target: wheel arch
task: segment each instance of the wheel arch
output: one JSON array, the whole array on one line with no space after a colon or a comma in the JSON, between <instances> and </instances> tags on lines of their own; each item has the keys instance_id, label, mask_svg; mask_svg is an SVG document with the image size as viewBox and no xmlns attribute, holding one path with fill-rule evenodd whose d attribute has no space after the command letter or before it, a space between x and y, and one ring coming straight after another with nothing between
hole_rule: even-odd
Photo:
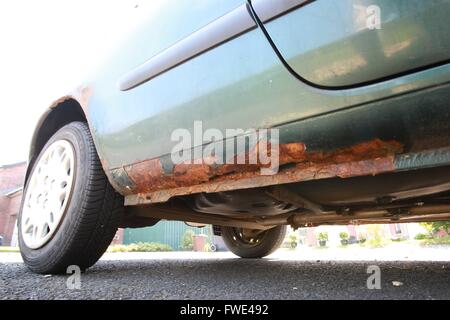
<instances>
[{"instance_id":1,"label":"wheel arch","mask_svg":"<svg viewBox=\"0 0 450 320\"><path fill-rule=\"evenodd\" d=\"M51 136L64 126L75 121L88 122L86 113L78 99L73 96L65 96L52 103L45 111L40 118L35 128L31 141L29 152L27 171L25 177L25 182L27 181L32 167L42 149Z\"/></svg>"}]
</instances>

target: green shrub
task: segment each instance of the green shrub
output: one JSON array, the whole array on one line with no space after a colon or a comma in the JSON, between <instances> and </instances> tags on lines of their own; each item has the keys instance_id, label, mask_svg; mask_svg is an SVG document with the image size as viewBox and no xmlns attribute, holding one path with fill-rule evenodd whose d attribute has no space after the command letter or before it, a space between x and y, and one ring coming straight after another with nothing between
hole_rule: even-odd
<instances>
[{"instance_id":1,"label":"green shrub","mask_svg":"<svg viewBox=\"0 0 450 320\"><path fill-rule=\"evenodd\" d=\"M367 245L374 248L381 247L385 246L388 242L383 231L383 227L380 225L371 225L367 227L368 234Z\"/></svg>"},{"instance_id":2,"label":"green shrub","mask_svg":"<svg viewBox=\"0 0 450 320\"><path fill-rule=\"evenodd\" d=\"M18 247L14 247L0 246L0 252L7 253L15 253L20 252L19 248Z\"/></svg>"},{"instance_id":3,"label":"green shrub","mask_svg":"<svg viewBox=\"0 0 450 320\"><path fill-rule=\"evenodd\" d=\"M349 234L346 232L341 232L340 231L339 236L341 239L342 240L348 240L349 238Z\"/></svg>"},{"instance_id":4,"label":"green shrub","mask_svg":"<svg viewBox=\"0 0 450 320\"><path fill-rule=\"evenodd\" d=\"M434 238L429 239L429 238L424 240L422 244L425 245L446 245L450 244L450 235L448 235L444 237Z\"/></svg>"},{"instance_id":5,"label":"green shrub","mask_svg":"<svg viewBox=\"0 0 450 320\"><path fill-rule=\"evenodd\" d=\"M206 242L203 249L203 252L212 252L211 248L212 246L213 245L209 242Z\"/></svg>"},{"instance_id":6,"label":"green shrub","mask_svg":"<svg viewBox=\"0 0 450 320\"><path fill-rule=\"evenodd\" d=\"M193 250L193 238L195 234L191 229L188 229L184 234L181 241L181 248L186 251Z\"/></svg>"},{"instance_id":7,"label":"green shrub","mask_svg":"<svg viewBox=\"0 0 450 320\"><path fill-rule=\"evenodd\" d=\"M130 252L130 246L132 245L111 245L108 249L107 251L110 252L115 252L113 253L122 252Z\"/></svg>"},{"instance_id":8,"label":"green shrub","mask_svg":"<svg viewBox=\"0 0 450 320\"><path fill-rule=\"evenodd\" d=\"M289 234L288 239L289 242L297 242L298 240L298 235L294 232L293 232Z\"/></svg>"},{"instance_id":9,"label":"green shrub","mask_svg":"<svg viewBox=\"0 0 450 320\"><path fill-rule=\"evenodd\" d=\"M112 252L164 252L173 251L172 247L166 244L156 243L146 243L140 242L138 243L126 245L115 245L111 246L109 251Z\"/></svg>"},{"instance_id":10,"label":"green shrub","mask_svg":"<svg viewBox=\"0 0 450 320\"><path fill-rule=\"evenodd\" d=\"M328 236L328 232L320 232L317 237L319 241L328 241L329 237Z\"/></svg>"},{"instance_id":11,"label":"green shrub","mask_svg":"<svg viewBox=\"0 0 450 320\"><path fill-rule=\"evenodd\" d=\"M365 233L361 232L358 235L358 242L362 244L366 242L367 238L367 235Z\"/></svg>"},{"instance_id":12,"label":"green shrub","mask_svg":"<svg viewBox=\"0 0 450 320\"><path fill-rule=\"evenodd\" d=\"M424 227L430 232L434 234L442 230L446 231L447 233L450 228L450 221L437 221L439 222L422 223L420 224Z\"/></svg>"},{"instance_id":13,"label":"green shrub","mask_svg":"<svg viewBox=\"0 0 450 320\"><path fill-rule=\"evenodd\" d=\"M137 243L135 247L134 246L132 252L160 252L173 251L172 247L166 244L156 243L145 243L139 242L141 243Z\"/></svg>"},{"instance_id":14,"label":"green shrub","mask_svg":"<svg viewBox=\"0 0 450 320\"><path fill-rule=\"evenodd\" d=\"M431 239L432 237L431 235L423 233L419 233L413 238L416 240L420 240Z\"/></svg>"},{"instance_id":15,"label":"green shrub","mask_svg":"<svg viewBox=\"0 0 450 320\"><path fill-rule=\"evenodd\" d=\"M286 240L288 248L296 248L298 244L299 238L297 233L296 232L292 232L287 236Z\"/></svg>"}]
</instances>

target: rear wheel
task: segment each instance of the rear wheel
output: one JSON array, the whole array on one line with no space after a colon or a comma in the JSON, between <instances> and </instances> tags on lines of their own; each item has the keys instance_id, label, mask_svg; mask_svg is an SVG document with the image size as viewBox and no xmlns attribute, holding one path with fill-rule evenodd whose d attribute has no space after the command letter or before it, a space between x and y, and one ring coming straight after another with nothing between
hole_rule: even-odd
<instances>
[{"instance_id":1,"label":"rear wheel","mask_svg":"<svg viewBox=\"0 0 450 320\"><path fill-rule=\"evenodd\" d=\"M229 250L238 256L244 258L262 258L272 253L281 246L286 234L287 226L279 226L265 231L230 227L221 227L221 234L225 244Z\"/></svg>"},{"instance_id":2,"label":"rear wheel","mask_svg":"<svg viewBox=\"0 0 450 320\"><path fill-rule=\"evenodd\" d=\"M116 232L123 213L123 197L116 192L109 183L100 163L88 126L81 122L74 122L58 130L46 144L34 164L25 188L18 220L19 245L24 262L33 271L39 273L65 273L68 266L75 265L83 270L93 265L106 250Z\"/></svg>"}]
</instances>

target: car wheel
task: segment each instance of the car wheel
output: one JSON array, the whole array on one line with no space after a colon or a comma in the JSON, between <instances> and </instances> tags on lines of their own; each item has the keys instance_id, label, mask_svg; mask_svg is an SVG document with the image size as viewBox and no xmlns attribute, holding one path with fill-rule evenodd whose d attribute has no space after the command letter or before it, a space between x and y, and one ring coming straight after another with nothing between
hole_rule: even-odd
<instances>
[{"instance_id":1,"label":"car wheel","mask_svg":"<svg viewBox=\"0 0 450 320\"><path fill-rule=\"evenodd\" d=\"M270 254L280 247L285 237L287 228L286 226L279 226L265 231L228 227L221 227L221 234L225 244L229 250L238 256L244 258L261 258Z\"/></svg>"},{"instance_id":2,"label":"car wheel","mask_svg":"<svg viewBox=\"0 0 450 320\"><path fill-rule=\"evenodd\" d=\"M41 151L32 168L25 187L20 212L18 218L18 230L20 251L26 265L34 272L48 274L65 273L68 266L77 265L82 271L93 265L107 249L115 234L123 214L123 197L115 191L109 183L100 163L87 123L74 122L65 126L53 135Z\"/></svg>"}]
</instances>

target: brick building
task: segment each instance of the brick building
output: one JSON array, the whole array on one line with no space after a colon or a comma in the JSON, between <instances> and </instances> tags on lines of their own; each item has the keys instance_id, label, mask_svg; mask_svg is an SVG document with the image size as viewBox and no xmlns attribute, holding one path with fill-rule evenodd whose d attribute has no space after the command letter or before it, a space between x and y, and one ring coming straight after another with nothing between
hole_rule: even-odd
<instances>
[{"instance_id":1,"label":"brick building","mask_svg":"<svg viewBox=\"0 0 450 320\"><path fill-rule=\"evenodd\" d=\"M26 162L13 164L12 165L0 166L0 237L3 237L2 244L4 246L17 246L17 229L16 227L17 215L19 211L22 197L23 186L26 170ZM120 244L123 242L124 234L124 230L119 229L112 242L114 244Z\"/></svg>"},{"instance_id":2,"label":"brick building","mask_svg":"<svg viewBox=\"0 0 450 320\"><path fill-rule=\"evenodd\" d=\"M24 177L26 170L26 162L14 164L0 167L0 236L3 238L2 245L17 245L16 229L15 226L18 212L19 212L22 195Z\"/></svg>"}]
</instances>

